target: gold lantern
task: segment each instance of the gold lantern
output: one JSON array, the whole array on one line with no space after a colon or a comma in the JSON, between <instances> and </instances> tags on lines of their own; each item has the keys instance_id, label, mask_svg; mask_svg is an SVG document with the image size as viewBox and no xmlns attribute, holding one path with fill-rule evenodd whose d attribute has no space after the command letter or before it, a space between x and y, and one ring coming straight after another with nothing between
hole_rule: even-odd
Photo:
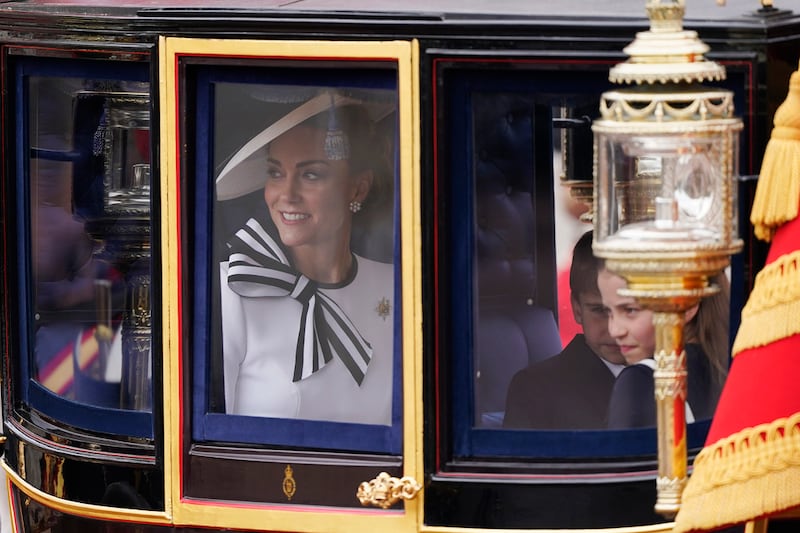
<instances>
[{"instance_id":1,"label":"gold lantern","mask_svg":"<svg viewBox=\"0 0 800 533\"><path fill-rule=\"evenodd\" d=\"M656 511L671 518L680 509L681 495L687 480L687 456L685 407L687 375L683 334L684 312L718 290L709 280L729 265L730 255L742 249L737 227L735 182L738 169L740 120L733 116L733 93L701 84L725 79L725 68L703 57L708 49L695 32L683 30L684 0L648 0L646 7L650 20L650 30L639 33L625 51L630 59L610 69L610 82L627 86L601 95L600 118L594 122L594 252L605 261L608 269L626 279L628 287L619 293L636 298L644 307L653 311L656 338L654 374L658 431L658 467Z\"/></svg>"}]
</instances>

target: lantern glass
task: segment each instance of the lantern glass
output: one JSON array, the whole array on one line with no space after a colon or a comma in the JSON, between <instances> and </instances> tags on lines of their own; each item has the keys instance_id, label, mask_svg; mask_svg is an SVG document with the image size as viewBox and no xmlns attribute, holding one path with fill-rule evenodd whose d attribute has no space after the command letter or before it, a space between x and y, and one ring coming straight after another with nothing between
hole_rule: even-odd
<instances>
[{"instance_id":1,"label":"lantern glass","mask_svg":"<svg viewBox=\"0 0 800 533\"><path fill-rule=\"evenodd\" d=\"M623 239L635 248L637 243L645 245L655 240L668 245L681 243L681 247L728 247L738 232L733 211L736 202L734 181L738 171L738 132L730 128L703 128L683 127L683 132L669 124L658 132L660 124L647 124L656 127L596 128L597 157L596 238L600 243L608 238Z\"/></svg>"}]
</instances>

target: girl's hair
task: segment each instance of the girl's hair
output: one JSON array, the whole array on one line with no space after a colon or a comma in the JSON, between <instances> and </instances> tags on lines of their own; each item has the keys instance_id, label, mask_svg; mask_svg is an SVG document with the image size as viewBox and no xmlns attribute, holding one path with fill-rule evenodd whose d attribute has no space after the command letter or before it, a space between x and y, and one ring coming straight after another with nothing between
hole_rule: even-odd
<instances>
[{"instance_id":1,"label":"girl's hair","mask_svg":"<svg viewBox=\"0 0 800 533\"><path fill-rule=\"evenodd\" d=\"M729 321L730 315L730 284L727 275L723 272L712 278L712 282L720 288L719 292L701 300L696 316L684 327L684 336L687 342L695 343L699 345L708 358L710 363L714 386L721 388L727 375L729 363L730 351Z\"/></svg>"}]
</instances>

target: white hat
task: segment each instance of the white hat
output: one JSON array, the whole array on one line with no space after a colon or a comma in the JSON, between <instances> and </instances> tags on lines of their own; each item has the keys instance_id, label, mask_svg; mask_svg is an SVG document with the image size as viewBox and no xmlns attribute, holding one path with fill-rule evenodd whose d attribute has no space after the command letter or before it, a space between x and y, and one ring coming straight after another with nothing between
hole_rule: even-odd
<instances>
[{"instance_id":1,"label":"white hat","mask_svg":"<svg viewBox=\"0 0 800 533\"><path fill-rule=\"evenodd\" d=\"M301 104L257 134L246 143L229 159L216 178L216 191L218 200L229 200L245 195L263 188L266 180L266 147L270 142L306 120L329 109L349 105L365 103L362 99L344 95L331 91L321 91L320 93ZM370 116L374 119L383 118L390 110L384 101L378 110L371 110Z\"/></svg>"}]
</instances>

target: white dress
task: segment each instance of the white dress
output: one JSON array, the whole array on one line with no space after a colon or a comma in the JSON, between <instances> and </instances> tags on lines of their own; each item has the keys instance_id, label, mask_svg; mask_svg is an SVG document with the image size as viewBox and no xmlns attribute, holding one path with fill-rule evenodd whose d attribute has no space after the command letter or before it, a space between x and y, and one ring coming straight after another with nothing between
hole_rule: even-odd
<instances>
[{"instance_id":1,"label":"white dress","mask_svg":"<svg viewBox=\"0 0 800 533\"><path fill-rule=\"evenodd\" d=\"M226 409L229 414L385 425L391 425L393 370L393 345L394 279L392 266L355 256L357 270L354 279L345 285L318 289L334 300L374 350L362 384L358 384L342 362L336 357L306 378L293 382L295 356L303 304L290 297L245 297L231 290L227 283L228 262L221 263L221 301Z\"/></svg>"}]
</instances>

